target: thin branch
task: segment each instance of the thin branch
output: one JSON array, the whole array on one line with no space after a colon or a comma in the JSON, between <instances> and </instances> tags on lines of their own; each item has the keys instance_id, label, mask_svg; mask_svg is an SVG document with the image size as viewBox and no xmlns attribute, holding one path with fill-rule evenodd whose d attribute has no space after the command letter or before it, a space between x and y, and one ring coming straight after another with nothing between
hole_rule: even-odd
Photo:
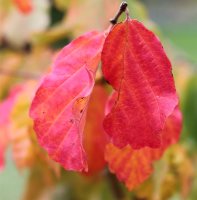
<instances>
[{"instance_id":1,"label":"thin branch","mask_svg":"<svg viewBox=\"0 0 197 200\"><path fill-rule=\"evenodd\" d=\"M112 190L117 200L122 200L126 197L125 196L124 192L121 187L115 176L116 175L114 175L109 172L107 172L107 178L111 187Z\"/></svg>"},{"instance_id":2,"label":"thin branch","mask_svg":"<svg viewBox=\"0 0 197 200\"><path fill-rule=\"evenodd\" d=\"M119 10L113 19L110 20L111 24L114 25L116 24L119 18L123 12L126 12L128 18L128 11L127 7L128 5L126 1L123 1L120 6Z\"/></svg>"},{"instance_id":3,"label":"thin branch","mask_svg":"<svg viewBox=\"0 0 197 200\"><path fill-rule=\"evenodd\" d=\"M0 69L0 76L8 76L16 78L28 79L32 79L39 80L42 75L40 74L38 74L26 72L20 71L22 72L16 71L8 71Z\"/></svg>"},{"instance_id":4,"label":"thin branch","mask_svg":"<svg viewBox=\"0 0 197 200\"><path fill-rule=\"evenodd\" d=\"M29 42L24 43L22 47L18 48L13 46L13 45L9 43L7 39L5 37L1 37L3 38L0 38L0 50L8 49L14 51L20 51L26 53L30 53L32 50L32 44Z\"/></svg>"}]
</instances>

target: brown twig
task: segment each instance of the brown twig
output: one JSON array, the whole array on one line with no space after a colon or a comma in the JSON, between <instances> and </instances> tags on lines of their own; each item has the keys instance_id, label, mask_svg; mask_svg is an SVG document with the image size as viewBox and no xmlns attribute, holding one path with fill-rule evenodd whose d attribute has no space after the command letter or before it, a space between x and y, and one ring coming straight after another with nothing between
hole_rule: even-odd
<instances>
[{"instance_id":1,"label":"brown twig","mask_svg":"<svg viewBox=\"0 0 197 200\"><path fill-rule=\"evenodd\" d=\"M126 13L128 19L128 15L129 16L127 7L128 5L126 1L123 1L120 6L119 10L113 19L110 20L111 24L114 25L116 24L119 18L123 12L127 12Z\"/></svg>"}]
</instances>

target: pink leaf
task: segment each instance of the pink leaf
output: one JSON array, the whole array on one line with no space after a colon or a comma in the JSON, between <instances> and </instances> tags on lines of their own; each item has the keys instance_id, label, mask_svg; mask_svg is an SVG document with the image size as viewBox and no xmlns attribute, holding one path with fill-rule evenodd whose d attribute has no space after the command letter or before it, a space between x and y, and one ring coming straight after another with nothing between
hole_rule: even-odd
<instances>
[{"instance_id":1,"label":"pink leaf","mask_svg":"<svg viewBox=\"0 0 197 200\"><path fill-rule=\"evenodd\" d=\"M83 132L88 101L94 85L94 79L96 70L100 60L100 56L104 40L104 34L94 32L90 32L80 37L72 42L61 51L54 63L53 71L45 77L36 94L31 107L30 114L34 121L34 126L40 145L49 153L50 157L61 164L67 170L87 171L87 165L86 156L82 145L83 139Z\"/></svg>"}]
</instances>

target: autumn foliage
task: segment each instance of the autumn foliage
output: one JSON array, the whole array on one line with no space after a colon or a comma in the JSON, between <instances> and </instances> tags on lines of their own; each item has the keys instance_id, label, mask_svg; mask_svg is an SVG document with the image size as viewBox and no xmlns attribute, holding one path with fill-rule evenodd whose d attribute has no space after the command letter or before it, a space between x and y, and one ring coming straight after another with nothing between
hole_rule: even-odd
<instances>
[{"instance_id":1,"label":"autumn foliage","mask_svg":"<svg viewBox=\"0 0 197 200\"><path fill-rule=\"evenodd\" d=\"M40 144L48 153L51 158L59 163L67 170L71 170L88 172L93 170L91 163L97 162L93 160L99 154L98 167L92 166L96 169L101 169L104 155L106 160L109 164L111 171L115 173L120 180L124 181L130 190L145 180L151 173L152 169L151 165L154 160L159 158L166 147L177 141L181 128L181 119L178 107L178 98L175 89L170 61L168 59L158 38L150 31L145 28L141 23L133 19L127 18L124 22L114 25L108 33L89 32L73 41L62 50L57 57L54 63L52 72L44 78L37 91L31 107L30 115L34 121L34 128ZM100 113L101 111L104 116L104 105L101 109L89 111L96 116L91 125L92 129L86 130L90 133L84 133L84 127L91 122L87 115L89 104L94 104L98 105L106 100L105 95L98 97L99 102L93 98L95 102L90 102L90 98L94 87L96 72L101 61L104 79L113 87L117 94L113 97L114 101L110 110L104 119L103 126L104 130L100 128L103 118ZM86 152L84 148L85 143L88 148L92 142L95 146ZM98 148L97 143L101 143L103 148ZM178 116L173 113L178 111ZM177 129L173 126L179 126ZM140 166L144 166L142 170Z\"/></svg>"},{"instance_id":2,"label":"autumn foliage","mask_svg":"<svg viewBox=\"0 0 197 200\"><path fill-rule=\"evenodd\" d=\"M5 166L4 156L8 145L12 145L12 156L17 168L21 170L27 167L31 168L31 175L33 181L29 182L29 187L34 189L35 185L43 185L43 187L49 187L54 184L53 179L61 177L61 171L75 171L86 177L96 177L100 174L115 174L118 180L124 184L129 191L136 189L149 178L154 171L154 163L161 159L167 149L178 142L182 128L182 114L180 110L179 100L175 86L171 63L158 37L141 22L130 17L125 1L119 11L107 29L103 31L91 31L83 34L72 41L57 53L51 68L45 76L41 78L40 83L36 81L28 81L24 84L19 84L8 91L7 96L0 104L0 170ZM31 1L25 1L13 0L15 6L24 14L30 14L34 8ZM75 23L76 11L81 10L77 7L67 13L70 20L67 25L69 29ZM122 22L117 21L122 13L126 13L126 18ZM33 195L29 188L26 198L27 200ZM44 59L51 59L51 54L47 52ZM34 178L34 173L39 173L40 179ZM75 0L69 4L75 7ZM56 31L49 33L56 36ZM182 177L188 181L189 177ZM184 159L180 160L182 165ZM183 150L183 158L185 154Z\"/></svg>"}]
</instances>

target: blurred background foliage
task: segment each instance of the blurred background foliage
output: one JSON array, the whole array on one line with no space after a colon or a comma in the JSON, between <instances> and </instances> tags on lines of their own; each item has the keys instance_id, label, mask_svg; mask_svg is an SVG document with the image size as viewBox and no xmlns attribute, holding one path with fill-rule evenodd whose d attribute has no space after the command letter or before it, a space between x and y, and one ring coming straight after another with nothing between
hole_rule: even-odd
<instances>
[{"instance_id":1,"label":"blurred background foliage","mask_svg":"<svg viewBox=\"0 0 197 200\"><path fill-rule=\"evenodd\" d=\"M197 200L197 194L197 71L197 0L128 0L129 8L131 16L140 20L160 37L172 62L176 86L180 97L184 120L183 130L179 144L175 145L166 152L162 159L155 164L155 172L147 181L134 191L128 192L122 184L118 182L114 176L105 171L94 177L87 177L71 172L66 172L47 159L42 159L45 155L36 143L32 128L32 123L28 116L28 111L30 104L30 100L41 77L50 70L51 63L59 50L73 39L83 33L92 29L103 30L107 29L109 25L109 19L113 17L117 10L121 1L117 0L39 0L0 0L0 100L5 99L14 84L21 83L27 87L16 103L11 115L12 125L11 129L13 133L11 136L12 146L7 152L5 169L0 174L0 199L7 200L19 199L28 200L46 199L65 200L141 199L160 200L176 200L180 199Z\"/></svg>"}]
</instances>

